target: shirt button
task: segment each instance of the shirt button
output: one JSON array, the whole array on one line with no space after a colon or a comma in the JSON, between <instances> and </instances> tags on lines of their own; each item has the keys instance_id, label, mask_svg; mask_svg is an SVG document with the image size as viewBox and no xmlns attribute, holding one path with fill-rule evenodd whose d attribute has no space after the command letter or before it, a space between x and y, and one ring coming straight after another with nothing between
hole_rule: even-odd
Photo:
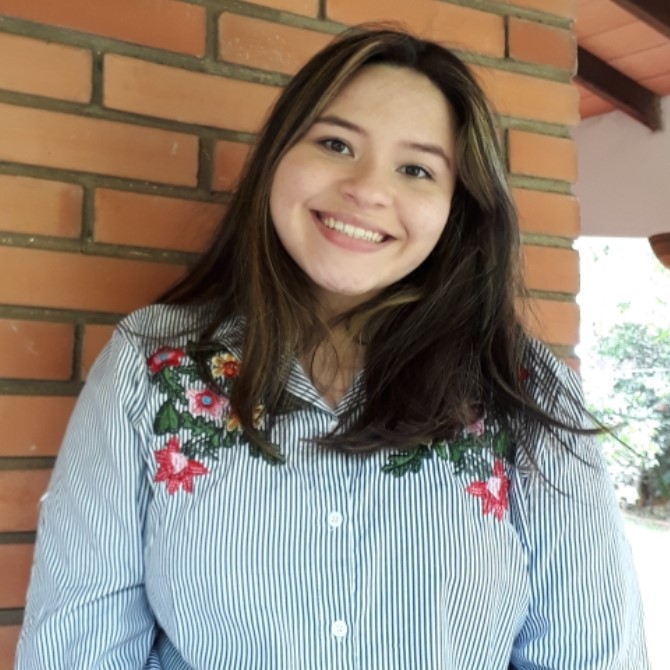
<instances>
[{"instance_id":1,"label":"shirt button","mask_svg":"<svg viewBox=\"0 0 670 670\"><path fill-rule=\"evenodd\" d=\"M336 511L331 511L328 516L328 524L333 528L338 528L342 525L343 521L343 516L340 512Z\"/></svg>"},{"instance_id":2,"label":"shirt button","mask_svg":"<svg viewBox=\"0 0 670 670\"><path fill-rule=\"evenodd\" d=\"M341 620L337 620L332 623L332 628L331 628L333 636L337 638L343 638L347 633L348 628L346 623Z\"/></svg>"}]
</instances>

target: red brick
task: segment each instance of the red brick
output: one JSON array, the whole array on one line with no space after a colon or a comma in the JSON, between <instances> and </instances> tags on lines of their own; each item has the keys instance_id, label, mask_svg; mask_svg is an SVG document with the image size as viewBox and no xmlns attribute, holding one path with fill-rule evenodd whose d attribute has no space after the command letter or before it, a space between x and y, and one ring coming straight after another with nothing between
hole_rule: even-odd
<instances>
[{"instance_id":1,"label":"red brick","mask_svg":"<svg viewBox=\"0 0 670 670\"><path fill-rule=\"evenodd\" d=\"M577 199L572 195L534 191L525 189L513 189L513 195L519 214L521 231L529 233L536 233L560 236L573 239L579 236L579 208Z\"/></svg>"},{"instance_id":2,"label":"red brick","mask_svg":"<svg viewBox=\"0 0 670 670\"><path fill-rule=\"evenodd\" d=\"M230 13L224 11L219 20L219 59L251 67L291 74L295 72L312 56L332 41L333 36L326 34Z\"/></svg>"},{"instance_id":3,"label":"red brick","mask_svg":"<svg viewBox=\"0 0 670 670\"><path fill-rule=\"evenodd\" d=\"M576 68L577 54L577 45L575 35L568 29L557 28L534 22L511 18L509 24L509 51L512 59L546 65L574 72Z\"/></svg>"},{"instance_id":4,"label":"red brick","mask_svg":"<svg viewBox=\"0 0 670 670\"><path fill-rule=\"evenodd\" d=\"M24 606L31 568L33 552L33 544L4 545L0 544L0 608L20 608Z\"/></svg>"},{"instance_id":5,"label":"red brick","mask_svg":"<svg viewBox=\"0 0 670 670\"><path fill-rule=\"evenodd\" d=\"M578 93L573 85L501 70L480 67L475 65L471 67L497 113L501 115L568 125L575 125L579 122Z\"/></svg>"},{"instance_id":6,"label":"red brick","mask_svg":"<svg viewBox=\"0 0 670 670\"><path fill-rule=\"evenodd\" d=\"M106 55L104 65L104 103L106 107L184 122L248 132L257 132L279 92L278 87L231 79L225 77L189 71L116 55Z\"/></svg>"},{"instance_id":7,"label":"red brick","mask_svg":"<svg viewBox=\"0 0 670 670\"><path fill-rule=\"evenodd\" d=\"M523 249L525 276L528 287L535 290L550 291L577 294L579 290L579 256L575 250L569 249L529 245L525 245Z\"/></svg>"},{"instance_id":8,"label":"red brick","mask_svg":"<svg viewBox=\"0 0 670 670\"><path fill-rule=\"evenodd\" d=\"M0 423L4 435L0 443L0 457L39 457L56 455L61 442L71 413L74 407L75 397L43 396L0 396Z\"/></svg>"},{"instance_id":9,"label":"red brick","mask_svg":"<svg viewBox=\"0 0 670 670\"><path fill-rule=\"evenodd\" d=\"M533 336L549 344L560 345L576 345L579 340L579 306L573 302L569 302L539 299L531 299L523 314L523 319L526 327Z\"/></svg>"},{"instance_id":10,"label":"red brick","mask_svg":"<svg viewBox=\"0 0 670 670\"><path fill-rule=\"evenodd\" d=\"M212 189L219 191L233 191L237 185L238 180L251 151L250 145L235 142L221 141L216 143L215 150L214 171L212 183Z\"/></svg>"},{"instance_id":11,"label":"red brick","mask_svg":"<svg viewBox=\"0 0 670 670\"><path fill-rule=\"evenodd\" d=\"M505 48L504 21L502 16L461 6L448 4L444 2L434 2L433 7L434 15L424 34L429 38L448 44L451 48L493 56L503 57Z\"/></svg>"},{"instance_id":12,"label":"red brick","mask_svg":"<svg viewBox=\"0 0 670 670\"><path fill-rule=\"evenodd\" d=\"M355 3L351 0L328 0L326 7L327 18L342 23L351 25L369 22L382 22L392 20L418 34L424 34L428 31L436 13L436 3L429 0L414 0L410 3L406 0L359 0Z\"/></svg>"},{"instance_id":13,"label":"red brick","mask_svg":"<svg viewBox=\"0 0 670 670\"><path fill-rule=\"evenodd\" d=\"M284 11L314 17L318 16L319 6L319 0L255 0L253 4L261 5Z\"/></svg>"},{"instance_id":14,"label":"red brick","mask_svg":"<svg viewBox=\"0 0 670 670\"><path fill-rule=\"evenodd\" d=\"M14 666L15 652L20 632L20 626L16 625L0 626L0 670L12 670Z\"/></svg>"},{"instance_id":15,"label":"red brick","mask_svg":"<svg viewBox=\"0 0 670 670\"><path fill-rule=\"evenodd\" d=\"M352 2L348 0L329 0L327 7L328 17L333 20L350 25L369 22L394 20L401 23L422 36L448 44L452 48L500 57L504 55L505 42L503 17L498 15L458 5L420 0L410 3L405 0L369 0L365 2Z\"/></svg>"},{"instance_id":16,"label":"red brick","mask_svg":"<svg viewBox=\"0 0 670 670\"><path fill-rule=\"evenodd\" d=\"M79 236L81 227L83 188L78 185L17 176L0 175L0 229L11 232L73 238Z\"/></svg>"},{"instance_id":17,"label":"red brick","mask_svg":"<svg viewBox=\"0 0 670 670\"><path fill-rule=\"evenodd\" d=\"M0 319L0 353L0 377L22 379L66 380L71 378L72 368L72 357L74 342L74 331L72 326L68 324L46 323L35 321ZM5 282L7 283L18 284L23 282Z\"/></svg>"},{"instance_id":18,"label":"red brick","mask_svg":"<svg viewBox=\"0 0 670 670\"><path fill-rule=\"evenodd\" d=\"M96 241L117 244L192 252L202 251L210 240L213 232L225 212L225 206L221 204L211 203L105 189L97 189L95 193L95 223L94 236Z\"/></svg>"},{"instance_id":19,"label":"red brick","mask_svg":"<svg viewBox=\"0 0 670 670\"><path fill-rule=\"evenodd\" d=\"M0 0L0 14L67 28L176 52L199 56L204 55L206 15L205 7L173 0L69 0Z\"/></svg>"},{"instance_id":20,"label":"red brick","mask_svg":"<svg viewBox=\"0 0 670 670\"><path fill-rule=\"evenodd\" d=\"M0 104L0 126L3 130L3 141L0 147L0 160L110 175L180 185L195 185L197 181L198 157L198 139L190 135L121 123L11 105Z\"/></svg>"},{"instance_id":21,"label":"red brick","mask_svg":"<svg viewBox=\"0 0 670 670\"><path fill-rule=\"evenodd\" d=\"M82 371L82 379L86 379L93 364L105 345L110 339L114 330L114 326L108 325L87 325L84 330L84 334L81 371Z\"/></svg>"},{"instance_id":22,"label":"red brick","mask_svg":"<svg viewBox=\"0 0 670 670\"><path fill-rule=\"evenodd\" d=\"M577 147L575 141L570 139L514 130L510 130L508 136L508 148L510 159L510 169L513 174L535 176L566 181L573 183L577 180Z\"/></svg>"},{"instance_id":23,"label":"red brick","mask_svg":"<svg viewBox=\"0 0 670 670\"><path fill-rule=\"evenodd\" d=\"M21 282L0 280L0 304L25 305L54 308L125 313L153 301L158 295L184 273L184 267L167 264L11 247L0 247L0 266L5 277L21 277Z\"/></svg>"},{"instance_id":24,"label":"red brick","mask_svg":"<svg viewBox=\"0 0 670 670\"><path fill-rule=\"evenodd\" d=\"M506 4L552 14L571 19L575 17L575 0L500 0Z\"/></svg>"},{"instance_id":25,"label":"red brick","mask_svg":"<svg viewBox=\"0 0 670 670\"><path fill-rule=\"evenodd\" d=\"M0 475L0 532L14 532L35 531L39 510L39 500L45 491L51 474L51 470L1 470Z\"/></svg>"},{"instance_id":26,"label":"red brick","mask_svg":"<svg viewBox=\"0 0 670 670\"><path fill-rule=\"evenodd\" d=\"M0 88L8 90L77 102L86 102L90 101L92 82L92 60L91 53L83 49L46 42L26 37L8 34L0 34Z\"/></svg>"}]
</instances>

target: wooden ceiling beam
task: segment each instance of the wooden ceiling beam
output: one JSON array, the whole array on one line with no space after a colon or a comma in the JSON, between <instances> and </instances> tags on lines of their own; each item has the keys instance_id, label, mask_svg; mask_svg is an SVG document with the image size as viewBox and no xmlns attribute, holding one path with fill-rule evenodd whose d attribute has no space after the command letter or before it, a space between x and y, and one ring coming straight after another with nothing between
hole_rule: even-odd
<instances>
[{"instance_id":1,"label":"wooden ceiling beam","mask_svg":"<svg viewBox=\"0 0 670 670\"><path fill-rule=\"evenodd\" d=\"M661 97L643 86L582 47L578 47L578 68L576 79L582 86L610 103L654 131L662 129Z\"/></svg>"},{"instance_id":2,"label":"wooden ceiling beam","mask_svg":"<svg viewBox=\"0 0 670 670\"><path fill-rule=\"evenodd\" d=\"M665 36L670 38L670 2L667 0L613 0L615 4L649 25Z\"/></svg>"}]
</instances>

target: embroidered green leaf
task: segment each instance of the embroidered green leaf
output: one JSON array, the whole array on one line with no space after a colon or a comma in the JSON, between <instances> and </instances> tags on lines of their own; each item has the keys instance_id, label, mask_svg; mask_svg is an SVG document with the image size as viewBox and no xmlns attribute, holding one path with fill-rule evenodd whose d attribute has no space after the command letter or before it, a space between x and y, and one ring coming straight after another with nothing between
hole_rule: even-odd
<instances>
[{"instance_id":1,"label":"embroidered green leaf","mask_svg":"<svg viewBox=\"0 0 670 670\"><path fill-rule=\"evenodd\" d=\"M431 450L427 447L423 445L409 452L404 452L390 456L387 463L382 467L382 471L397 477L403 476L408 473L418 473L421 469L423 460L430 458L432 454Z\"/></svg>"},{"instance_id":2,"label":"embroidered green leaf","mask_svg":"<svg viewBox=\"0 0 670 670\"><path fill-rule=\"evenodd\" d=\"M448 443L449 456L454 466L455 473L459 473L465 468L465 456L473 447L477 447L477 444L473 438L459 438Z\"/></svg>"},{"instance_id":3,"label":"embroidered green leaf","mask_svg":"<svg viewBox=\"0 0 670 670\"><path fill-rule=\"evenodd\" d=\"M168 395L173 402L182 397L183 393L183 388L179 381L179 375L176 368L165 367L156 374L154 379L159 385L160 390Z\"/></svg>"},{"instance_id":4,"label":"embroidered green leaf","mask_svg":"<svg viewBox=\"0 0 670 670\"><path fill-rule=\"evenodd\" d=\"M210 443L211 447L216 450L220 449L223 445L223 430L218 430L211 436Z\"/></svg>"},{"instance_id":5,"label":"embroidered green leaf","mask_svg":"<svg viewBox=\"0 0 670 670\"><path fill-rule=\"evenodd\" d=\"M449 460L449 449L447 443L443 440L433 443L433 448L438 457L444 460Z\"/></svg>"},{"instance_id":6,"label":"embroidered green leaf","mask_svg":"<svg viewBox=\"0 0 670 670\"><path fill-rule=\"evenodd\" d=\"M219 460L219 454L218 449L220 445L216 445L216 440L211 440L207 438L198 438L188 440L182 447L182 451L191 458L203 456L207 456L212 458L215 460Z\"/></svg>"},{"instance_id":7,"label":"embroidered green leaf","mask_svg":"<svg viewBox=\"0 0 670 670\"><path fill-rule=\"evenodd\" d=\"M197 434L209 437L216 434L222 430L217 424L201 416L196 417L188 412L182 412L180 416L182 428L183 427L190 430Z\"/></svg>"},{"instance_id":8,"label":"embroidered green leaf","mask_svg":"<svg viewBox=\"0 0 670 670\"><path fill-rule=\"evenodd\" d=\"M154 429L157 435L161 435L178 432L180 425L180 416L176 408L172 402L168 399L160 408L156 416L154 423Z\"/></svg>"},{"instance_id":9,"label":"embroidered green leaf","mask_svg":"<svg viewBox=\"0 0 670 670\"><path fill-rule=\"evenodd\" d=\"M189 366L180 367L179 372L187 377L191 381L197 381L201 379L201 377L197 367L193 365Z\"/></svg>"},{"instance_id":10,"label":"embroidered green leaf","mask_svg":"<svg viewBox=\"0 0 670 670\"><path fill-rule=\"evenodd\" d=\"M221 440L221 446L224 448L229 448L237 444L238 438L241 434L239 431L235 430L233 431L226 431L222 433Z\"/></svg>"},{"instance_id":11,"label":"embroidered green leaf","mask_svg":"<svg viewBox=\"0 0 670 670\"><path fill-rule=\"evenodd\" d=\"M501 457L505 458L509 456L510 446L510 435L505 431L501 430L494 435L492 441L492 447L495 454Z\"/></svg>"},{"instance_id":12,"label":"embroidered green leaf","mask_svg":"<svg viewBox=\"0 0 670 670\"><path fill-rule=\"evenodd\" d=\"M270 465L280 465L285 464L286 460L285 456L283 454L279 454L275 456L270 455L263 452L255 445L249 441L248 447L249 451L249 455L253 458L260 458L264 461Z\"/></svg>"}]
</instances>

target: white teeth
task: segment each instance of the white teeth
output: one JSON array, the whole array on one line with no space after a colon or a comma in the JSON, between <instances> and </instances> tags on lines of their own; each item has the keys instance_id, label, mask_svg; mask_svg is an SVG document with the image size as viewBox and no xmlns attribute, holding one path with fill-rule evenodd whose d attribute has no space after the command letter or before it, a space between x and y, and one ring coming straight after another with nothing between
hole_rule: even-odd
<instances>
[{"instance_id":1,"label":"white teeth","mask_svg":"<svg viewBox=\"0 0 670 670\"><path fill-rule=\"evenodd\" d=\"M322 218L322 223L329 228L337 231L355 239L360 239L375 243L381 243L385 237L377 232L368 230L349 224L344 223L331 217Z\"/></svg>"}]
</instances>

